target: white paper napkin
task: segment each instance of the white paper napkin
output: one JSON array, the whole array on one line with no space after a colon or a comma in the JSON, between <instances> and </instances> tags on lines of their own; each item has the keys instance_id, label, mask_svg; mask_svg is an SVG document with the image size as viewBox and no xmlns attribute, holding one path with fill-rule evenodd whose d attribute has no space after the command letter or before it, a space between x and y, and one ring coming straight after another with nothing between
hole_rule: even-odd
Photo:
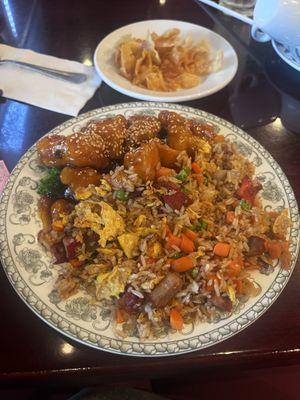
<instances>
[{"instance_id":1,"label":"white paper napkin","mask_svg":"<svg viewBox=\"0 0 300 400\"><path fill-rule=\"evenodd\" d=\"M92 96L100 85L101 81L94 68L80 63L41 54L30 50L20 49L5 45L0 44L0 59L6 59L22 61L41 66L69 72L77 72L86 74L88 79L84 82L79 84L72 83L58 79L54 79L36 72L30 70L10 63L0 64L0 87L3 91L3 96L12 99L20 101L61 113L74 116L78 115L79 111Z\"/></svg>"}]
</instances>

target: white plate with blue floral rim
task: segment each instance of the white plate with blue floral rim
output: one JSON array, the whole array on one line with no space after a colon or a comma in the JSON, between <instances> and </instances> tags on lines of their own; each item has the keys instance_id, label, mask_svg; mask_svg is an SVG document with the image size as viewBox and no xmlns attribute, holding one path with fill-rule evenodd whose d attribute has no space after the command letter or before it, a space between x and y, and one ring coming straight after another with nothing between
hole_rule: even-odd
<instances>
[{"instance_id":1,"label":"white plate with blue floral rim","mask_svg":"<svg viewBox=\"0 0 300 400\"><path fill-rule=\"evenodd\" d=\"M232 314L225 318L209 323L187 325L181 333L171 333L157 340L142 341L134 337L120 339L114 335L107 311L92 303L86 293L81 292L65 301L59 301L57 294L53 288L58 272L58 267L51 264L51 260L37 241L37 233L42 228L37 213L37 204L38 196L35 190L44 170L37 162L37 154L35 145L29 149L16 166L11 175L2 196L0 206L0 246L2 263L8 279L20 297L35 314L50 326L68 337L93 348L120 354L134 356L171 356L203 349L229 338L243 330L258 319L275 301L283 290L291 275L297 259L299 244L299 218L297 205L293 191L284 173L269 153L255 140L239 128L224 120L206 112L183 106L160 103L127 103L97 109L72 119L53 129L51 133L67 135L78 130L91 119L102 119L121 114L127 117L133 114L157 115L163 109L173 110L185 117L198 119L214 126L217 131L236 143L240 152L251 160L256 167L256 175L263 186L261 197L265 208L277 210L288 208L292 224L289 235L292 264L290 270L283 270L274 264L274 271L269 275L256 274L255 279L263 289L259 296L237 306Z\"/></svg>"},{"instance_id":2,"label":"white plate with blue floral rim","mask_svg":"<svg viewBox=\"0 0 300 400\"><path fill-rule=\"evenodd\" d=\"M94 63L96 70L102 79L110 86L114 89L124 94L138 99L150 101L179 102L187 101L208 96L224 88L234 77L236 73L238 65L238 59L235 51L231 45L220 35L204 27L198 25L176 20L148 20L135 23L122 27L111 33L102 40L97 47L94 54ZM182 38L189 37L196 41L206 39L210 43L213 54L220 51L224 54L221 69L210 74L198 85L192 88L168 92L156 91L143 88L133 84L119 73L114 61L114 56L115 50L124 39L131 35L138 38L145 39L148 33L155 32L160 35L166 31L175 28L180 29Z\"/></svg>"}]
</instances>

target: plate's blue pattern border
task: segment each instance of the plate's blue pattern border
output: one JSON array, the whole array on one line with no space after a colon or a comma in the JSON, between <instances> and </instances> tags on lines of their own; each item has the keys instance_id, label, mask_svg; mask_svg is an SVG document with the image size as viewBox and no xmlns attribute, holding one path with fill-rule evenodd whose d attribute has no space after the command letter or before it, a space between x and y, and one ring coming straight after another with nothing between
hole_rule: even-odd
<instances>
[{"instance_id":1,"label":"plate's blue pattern border","mask_svg":"<svg viewBox=\"0 0 300 400\"><path fill-rule=\"evenodd\" d=\"M137 102L133 103L125 103L94 110L67 121L49 133L58 133L71 126L88 118L99 116L106 114L132 110L139 108L155 110L167 109L183 113L184 112L190 113L227 128L247 141L271 166L276 173L287 195L290 214L293 225L290 235L292 245L293 257L292 266L289 271L280 270L266 293L248 310L230 322L220 327L203 334L183 339L161 342L135 342L113 338L91 332L64 318L51 309L40 299L36 295L23 279L19 273L9 249L6 230L6 212L8 203L14 183L23 168L36 150L35 145L31 147L21 159L12 172L1 198L0 207L0 244L1 258L6 275L20 297L37 315L53 328L73 339L95 348L119 354L139 356L168 356L186 353L205 348L222 341L236 334L251 324L265 312L278 297L287 283L296 263L299 249L299 216L297 203L292 189L285 175L278 164L266 150L255 140L236 126L214 115L188 107L174 104L145 102Z\"/></svg>"}]
</instances>

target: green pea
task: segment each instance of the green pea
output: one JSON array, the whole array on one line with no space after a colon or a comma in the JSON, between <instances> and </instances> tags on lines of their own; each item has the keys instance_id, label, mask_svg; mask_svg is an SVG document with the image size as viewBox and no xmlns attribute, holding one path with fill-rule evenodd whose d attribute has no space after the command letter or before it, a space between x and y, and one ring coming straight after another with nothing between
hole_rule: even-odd
<instances>
[{"instance_id":1,"label":"green pea","mask_svg":"<svg viewBox=\"0 0 300 400\"><path fill-rule=\"evenodd\" d=\"M127 192L123 189L119 189L121 190L117 190L116 193L116 198L121 201L126 201L128 197L128 192Z\"/></svg>"},{"instance_id":2,"label":"green pea","mask_svg":"<svg viewBox=\"0 0 300 400\"><path fill-rule=\"evenodd\" d=\"M252 208L251 204L247 201L243 199L242 199L239 204L242 210L247 211L248 211Z\"/></svg>"},{"instance_id":3,"label":"green pea","mask_svg":"<svg viewBox=\"0 0 300 400\"><path fill-rule=\"evenodd\" d=\"M190 173L191 172L189 168L186 167L182 169L176 176L176 178L182 181L182 182L186 182L187 179Z\"/></svg>"},{"instance_id":4,"label":"green pea","mask_svg":"<svg viewBox=\"0 0 300 400\"><path fill-rule=\"evenodd\" d=\"M199 231L207 229L208 225L207 221L201 220L191 226L190 229L196 232L200 232Z\"/></svg>"},{"instance_id":5,"label":"green pea","mask_svg":"<svg viewBox=\"0 0 300 400\"><path fill-rule=\"evenodd\" d=\"M207 229L208 225L209 224L205 221L203 220L202 219L199 223L200 230L204 230Z\"/></svg>"},{"instance_id":6,"label":"green pea","mask_svg":"<svg viewBox=\"0 0 300 400\"><path fill-rule=\"evenodd\" d=\"M189 193L190 195L190 192L187 188L183 187L181 189L182 192L188 195Z\"/></svg>"}]
</instances>

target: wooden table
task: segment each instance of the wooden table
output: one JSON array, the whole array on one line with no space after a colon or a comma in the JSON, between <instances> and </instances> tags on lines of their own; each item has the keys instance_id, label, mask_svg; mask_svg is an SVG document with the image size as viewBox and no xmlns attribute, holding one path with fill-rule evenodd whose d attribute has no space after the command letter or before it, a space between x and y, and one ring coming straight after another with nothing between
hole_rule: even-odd
<instances>
[{"instance_id":1,"label":"wooden table","mask_svg":"<svg viewBox=\"0 0 300 400\"><path fill-rule=\"evenodd\" d=\"M161 18L182 20L205 26L224 36L234 47L238 53L239 67L237 75L229 85L219 92L206 98L184 104L211 112L242 127L268 150L286 173L298 199L300 198L300 141L296 131L300 134L300 74L282 62L269 44L257 44L250 40L248 27L221 14L200 6L191 0L111 0L107 1L91 0L40 0L14 1L1 2L0 25L1 41L10 45L28 48L51 55L86 62L92 61L94 50L99 41L114 29L139 20ZM71 341L49 327L32 313L15 293L1 267L0 272L0 314L1 318L0 341L0 382L8 384L37 382L82 384L99 382L120 381L128 379L150 379L177 375L196 374L201 370L256 367L265 367L299 362L300 358L300 265L299 260L289 283L278 300L257 322L229 340L204 350L177 357L152 359L123 357L91 349ZM11 170L25 151L39 138L54 127L68 119L67 116L8 100L0 105L0 157ZM103 106L134 100L115 91L103 83L92 99L87 103L82 112Z\"/></svg>"}]
</instances>

